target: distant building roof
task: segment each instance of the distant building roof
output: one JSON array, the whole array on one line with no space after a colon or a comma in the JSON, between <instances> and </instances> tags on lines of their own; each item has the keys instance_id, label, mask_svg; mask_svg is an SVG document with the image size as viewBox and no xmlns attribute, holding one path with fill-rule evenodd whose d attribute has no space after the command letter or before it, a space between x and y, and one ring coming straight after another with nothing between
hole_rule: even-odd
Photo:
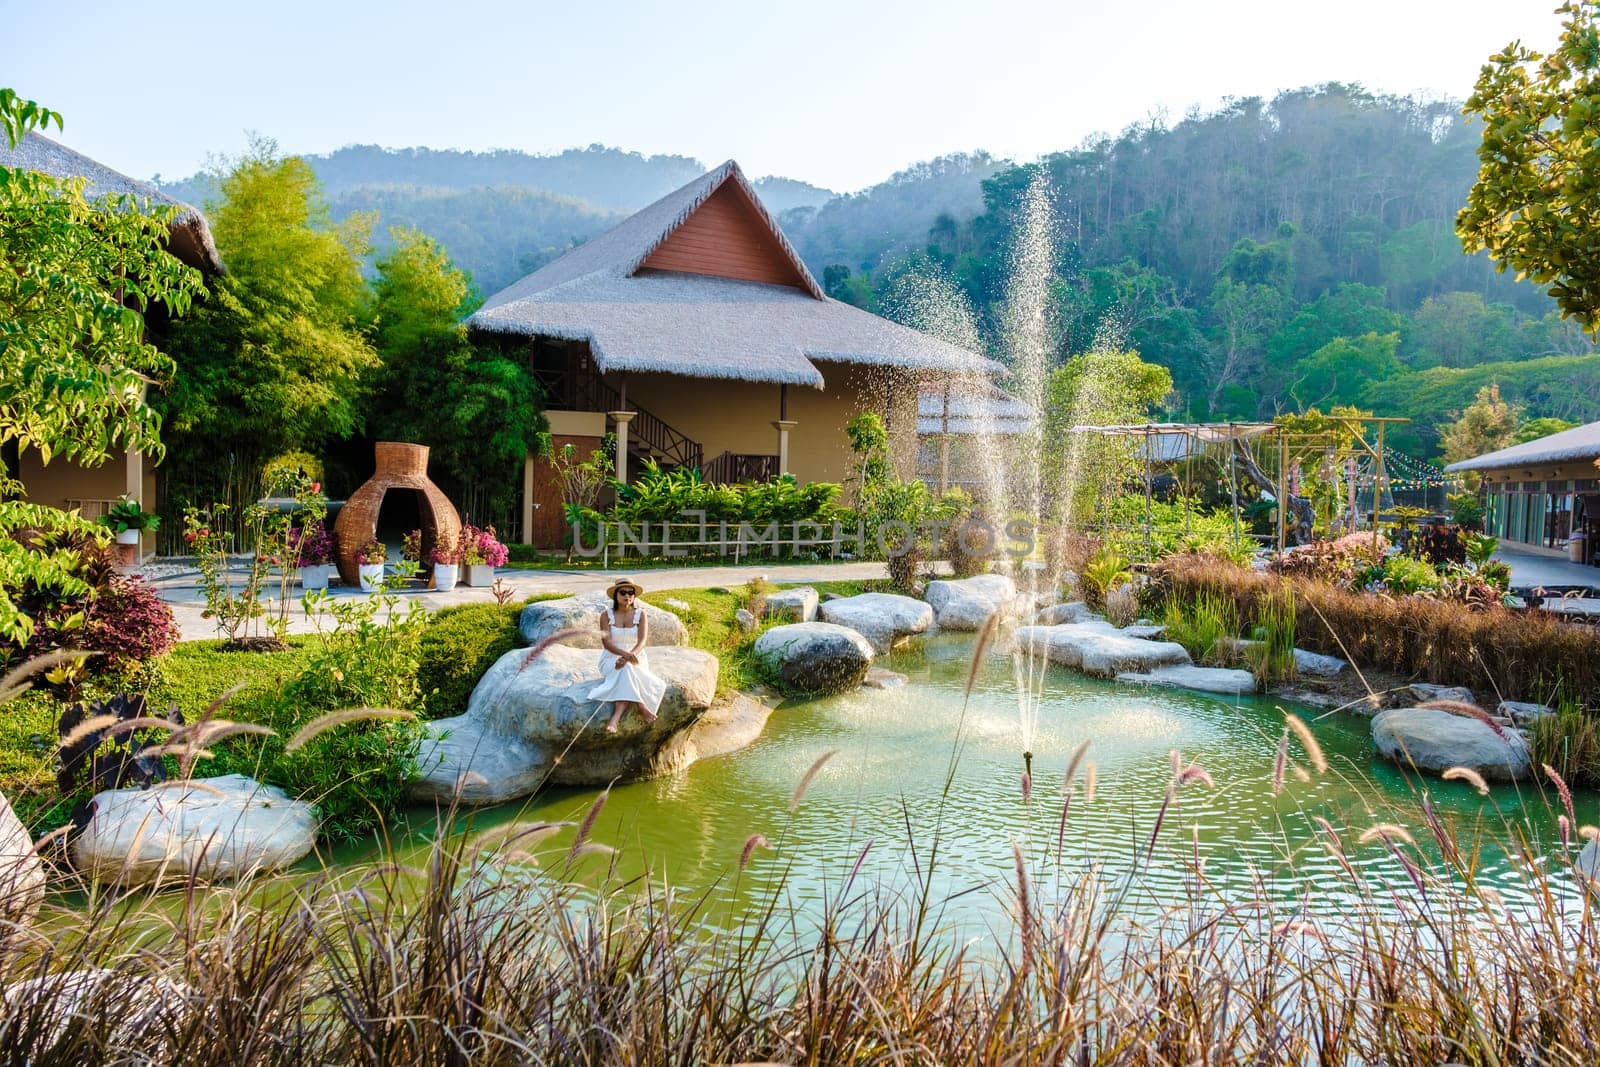
<instances>
[{"instance_id":1,"label":"distant building roof","mask_svg":"<svg viewBox=\"0 0 1600 1067\"><path fill-rule=\"evenodd\" d=\"M1451 472L1486 470L1575 462L1600 458L1600 420L1448 465L1444 470Z\"/></svg>"},{"instance_id":2,"label":"distant building roof","mask_svg":"<svg viewBox=\"0 0 1600 1067\"><path fill-rule=\"evenodd\" d=\"M826 296L732 160L646 207L613 228L491 297L467 322L474 330L587 341L599 370L653 371L695 377L824 386L820 363L837 362L986 375L1003 373L1001 364ZM727 184L744 197L773 249L768 261L789 284L747 280L734 271L693 273L661 267L682 257L660 255L670 239ZM715 248L695 251L710 259L720 254Z\"/></svg>"},{"instance_id":3,"label":"distant building roof","mask_svg":"<svg viewBox=\"0 0 1600 1067\"><path fill-rule=\"evenodd\" d=\"M128 195L158 204L178 207L179 212L172 222L170 251L186 263L209 274L223 273L225 268L215 246L207 221L198 209L163 193L155 187L121 173L37 132L28 132L13 150L0 138L0 166L19 168L60 178L86 178L85 196L92 200L107 196Z\"/></svg>"},{"instance_id":4,"label":"distant building roof","mask_svg":"<svg viewBox=\"0 0 1600 1067\"><path fill-rule=\"evenodd\" d=\"M958 435L1016 435L1030 433L1035 427L1034 413L1028 404L990 382L978 378L949 383L929 382L920 389L918 405L918 433L928 435L948 433Z\"/></svg>"}]
</instances>

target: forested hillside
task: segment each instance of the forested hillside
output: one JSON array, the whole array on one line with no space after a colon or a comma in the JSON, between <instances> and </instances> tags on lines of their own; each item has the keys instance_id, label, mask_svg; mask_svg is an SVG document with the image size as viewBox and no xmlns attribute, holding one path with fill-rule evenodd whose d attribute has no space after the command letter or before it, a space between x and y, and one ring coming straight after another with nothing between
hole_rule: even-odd
<instances>
[{"instance_id":1,"label":"forested hillside","mask_svg":"<svg viewBox=\"0 0 1600 1067\"><path fill-rule=\"evenodd\" d=\"M1436 424L1471 401L1478 387L1494 382L1530 416L1600 419L1600 359L1589 339L1554 313L1554 303L1537 287L1497 273L1485 256L1464 256L1452 226L1476 171L1479 130L1463 121L1455 103L1372 96L1351 87L1328 86L1239 101L1210 115L1192 114L1177 124L1134 128L1026 166L1008 166L983 183L984 209L970 217L942 216L908 257L874 255L896 239L884 233L840 247L822 267L834 295L894 315L897 301L885 298L907 277L929 269L947 274L971 302L989 338L996 338L1019 213L1028 184L1042 173L1061 224L1053 297L1060 357L1086 350L1099 338L1122 342L1173 371L1173 413L1189 417L1254 417L1339 404L1359 404L1419 421L1400 441L1417 452L1433 452Z\"/></svg>"}]
</instances>

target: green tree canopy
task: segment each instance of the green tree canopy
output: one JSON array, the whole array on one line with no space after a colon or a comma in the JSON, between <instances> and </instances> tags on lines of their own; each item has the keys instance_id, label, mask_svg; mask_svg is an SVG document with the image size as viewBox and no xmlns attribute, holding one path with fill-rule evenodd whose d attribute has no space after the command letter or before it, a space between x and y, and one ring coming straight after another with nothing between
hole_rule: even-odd
<instances>
[{"instance_id":1,"label":"green tree canopy","mask_svg":"<svg viewBox=\"0 0 1600 1067\"><path fill-rule=\"evenodd\" d=\"M1480 389L1473 403L1466 408L1455 422L1443 428L1441 434L1443 458L1448 463L1458 462L1501 449L1513 443L1521 418L1521 409L1502 399L1498 383Z\"/></svg>"},{"instance_id":2,"label":"green tree canopy","mask_svg":"<svg viewBox=\"0 0 1600 1067\"><path fill-rule=\"evenodd\" d=\"M1487 250L1502 271L1508 268L1545 285L1564 313L1578 318L1590 333L1600 330L1600 154L1595 147L1600 141L1600 5L1588 0L1570 0L1557 10L1566 18L1555 50L1546 55L1515 43L1489 58L1464 109L1482 121L1478 176L1457 219L1457 231L1467 251Z\"/></svg>"},{"instance_id":3,"label":"green tree canopy","mask_svg":"<svg viewBox=\"0 0 1600 1067\"><path fill-rule=\"evenodd\" d=\"M541 391L520 354L470 343L461 320L481 302L468 277L454 265L438 243L415 229L391 229L391 249L379 259L373 287L373 336L382 365L366 405L368 429L379 437L429 445L435 476L460 507L477 521L489 521L512 506L520 482L518 472L526 454L539 451L539 436L547 425L540 411Z\"/></svg>"},{"instance_id":4,"label":"green tree canopy","mask_svg":"<svg viewBox=\"0 0 1600 1067\"><path fill-rule=\"evenodd\" d=\"M353 216L336 225L330 222L311 169L299 158L279 156L275 143L257 138L220 180L220 200L209 206L217 245L229 267L210 301L175 330L170 344L179 370L161 401L177 461L169 469L172 507L221 499L234 503L256 496L260 471L268 458L288 450L318 451L329 441L346 437L360 427L358 403L361 379L378 361L362 327L370 313L361 262L369 247L371 217Z\"/></svg>"}]
</instances>

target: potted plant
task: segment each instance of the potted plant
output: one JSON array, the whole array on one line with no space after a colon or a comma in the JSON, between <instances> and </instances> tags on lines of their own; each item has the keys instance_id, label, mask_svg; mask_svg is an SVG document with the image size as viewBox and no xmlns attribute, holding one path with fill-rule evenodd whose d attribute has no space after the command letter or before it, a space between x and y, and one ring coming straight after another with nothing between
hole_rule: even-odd
<instances>
[{"instance_id":1,"label":"potted plant","mask_svg":"<svg viewBox=\"0 0 1600 1067\"><path fill-rule=\"evenodd\" d=\"M374 538L357 549L354 555L358 566L360 588L365 592L376 592L383 582L384 568L387 557L387 547L379 540Z\"/></svg>"},{"instance_id":2,"label":"potted plant","mask_svg":"<svg viewBox=\"0 0 1600 1067\"><path fill-rule=\"evenodd\" d=\"M461 562L465 567L465 584L470 587L488 587L493 585L495 568L507 562L509 553L505 545L498 540L495 528L491 526L480 528L468 525L463 527L461 535Z\"/></svg>"},{"instance_id":3,"label":"potted plant","mask_svg":"<svg viewBox=\"0 0 1600 1067\"><path fill-rule=\"evenodd\" d=\"M144 512L138 502L129 496L123 496L101 517L100 522L114 531L118 550L118 563L129 567L137 562L142 535L145 531L154 532L160 527L159 515Z\"/></svg>"},{"instance_id":4,"label":"potted plant","mask_svg":"<svg viewBox=\"0 0 1600 1067\"><path fill-rule=\"evenodd\" d=\"M289 545L292 557L298 560L300 584L304 590L324 589L328 587L335 547L333 537L321 519L315 519L300 527L292 528L289 533Z\"/></svg>"},{"instance_id":5,"label":"potted plant","mask_svg":"<svg viewBox=\"0 0 1600 1067\"><path fill-rule=\"evenodd\" d=\"M459 545L442 543L431 550L428 561L432 564L433 585L436 590L448 590L453 588L457 583L461 558L461 550Z\"/></svg>"}]
</instances>

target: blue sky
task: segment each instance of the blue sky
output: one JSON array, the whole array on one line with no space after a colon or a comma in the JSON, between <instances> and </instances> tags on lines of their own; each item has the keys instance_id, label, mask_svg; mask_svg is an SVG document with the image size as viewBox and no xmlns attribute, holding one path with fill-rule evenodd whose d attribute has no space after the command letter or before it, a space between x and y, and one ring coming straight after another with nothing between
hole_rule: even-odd
<instances>
[{"instance_id":1,"label":"blue sky","mask_svg":"<svg viewBox=\"0 0 1600 1067\"><path fill-rule=\"evenodd\" d=\"M214 153L237 153L250 129L274 138L288 152L323 152L351 143L549 152L599 142L639 151L687 154L711 164L733 156L751 175L782 174L849 192L918 160L975 148L1027 160L1163 112L1175 120L1191 107L1330 80L1359 82L1372 90L1464 98L1485 58L1519 36L1537 47L1554 43L1559 27L1554 0L1348 0L1336 5L1257 0L1034 3L865 0L795 3L535 2L255 2L169 0L153 7L87 0L0 0L0 81L66 115L66 143L134 176L186 177Z\"/></svg>"}]
</instances>

